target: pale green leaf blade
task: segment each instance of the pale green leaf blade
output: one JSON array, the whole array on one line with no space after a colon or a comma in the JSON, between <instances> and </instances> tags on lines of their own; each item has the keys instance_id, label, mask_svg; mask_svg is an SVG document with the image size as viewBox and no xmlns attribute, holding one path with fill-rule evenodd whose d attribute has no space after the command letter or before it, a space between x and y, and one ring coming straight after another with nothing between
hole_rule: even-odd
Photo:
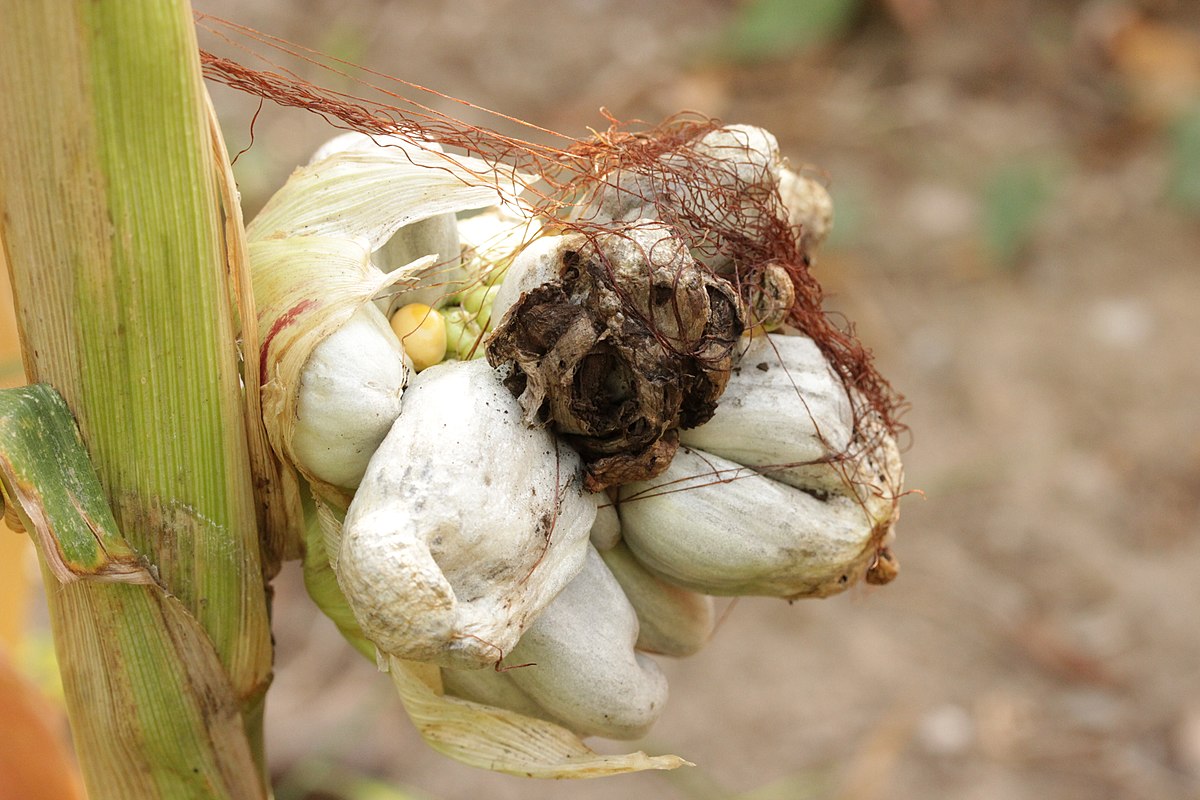
<instances>
[{"instance_id":1,"label":"pale green leaf blade","mask_svg":"<svg viewBox=\"0 0 1200 800\"><path fill-rule=\"evenodd\" d=\"M101 578L139 583L151 582L150 576L136 554L120 536L105 495L81 441L75 422L60 395L46 384L0 390L0 473L6 497L14 505L28 531L38 539L53 574L62 582L83 578Z\"/></svg>"}]
</instances>

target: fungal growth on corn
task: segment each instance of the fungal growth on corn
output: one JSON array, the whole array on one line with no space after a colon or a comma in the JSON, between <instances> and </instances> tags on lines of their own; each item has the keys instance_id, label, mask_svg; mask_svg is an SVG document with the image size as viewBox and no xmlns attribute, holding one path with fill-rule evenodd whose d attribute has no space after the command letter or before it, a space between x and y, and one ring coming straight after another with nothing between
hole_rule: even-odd
<instances>
[{"instance_id":1,"label":"fungal growth on corn","mask_svg":"<svg viewBox=\"0 0 1200 800\"><path fill-rule=\"evenodd\" d=\"M729 283L699 265L669 227L645 219L613 231L579 231L551 239L514 261L499 299L504 315L488 342L488 360L505 374L505 384L518 396L529 424L546 421L585 459L588 489L593 491L655 476L667 468L678 445L678 429L699 425L711 417L731 372L734 344L744 328L740 297Z\"/></svg>"},{"instance_id":2,"label":"fungal growth on corn","mask_svg":"<svg viewBox=\"0 0 1200 800\"><path fill-rule=\"evenodd\" d=\"M676 756L599 755L582 738L645 736L667 703L667 681L655 658L691 656L716 635L719 597L759 595L793 599L836 595L858 582L887 583L899 567L891 548L904 476L896 443L898 398L871 365L869 351L827 317L810 266L832 223L832 200L822 183L784 159L772 134L757 127L678 119L645 131L612 130L561 149L535 147L458 122L374 116L333 96L307 94L323 113L365 133L339 137L296 173L248 228L259 332L264 421L275 452L314 501L304 569L310 592L349 640L388 670L414 723L433 747L479 767L542 777L592 776L686 764ZM284 102L302 90L210 59L208 73Z\"/></svg>"}]
</instances>

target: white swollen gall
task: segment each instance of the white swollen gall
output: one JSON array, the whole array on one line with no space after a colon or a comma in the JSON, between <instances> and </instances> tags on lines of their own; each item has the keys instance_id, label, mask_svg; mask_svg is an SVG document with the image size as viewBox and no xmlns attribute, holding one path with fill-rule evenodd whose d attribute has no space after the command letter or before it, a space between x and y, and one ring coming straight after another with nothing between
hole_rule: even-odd
<instances>
[{"instance_id":1,"label":"white swollen gall","mask_svg":"<svg viewBox=\"0 0 1200 800\"><path fill-rule=\"evenodd\" d=\"M352 489L359 485L371 457L400 413L402 396L409 374L402 347L383 315L373 303L363 306L340 327L316 346L302 369L297 401L297 419L293 431L291 447L297 461L312 476L341 488Z\"/></svg>"},{"instance_id":2,"label":"white swollen gall","mask_svg":"<svg viewBox=\"0 0 1200 800\"><path fill-rule=\"evenodd\" d=\"M820 488L825 492L835 491L842 485L838 475L829 469L829 463L850 446L854 425L854 413L844 386L814 342L806 337L771 334L742 340L744 348L713 417L703 425L680 432L681 443L757 469L773 479L801 488Z\"/></svg>"},{"instance_id":3,"label":"white swollen gall","mask_svg":"<svg viewBox=\"0 0 1200 800\"><path fill-rule=\"evenodd\" d=\"M504 672L480 671L465 677L450 670L443 670L443 681L448 690L468 699L498 705L559 723L581 735L631 740L645 734L663 711L667 698L667 681L653 659L634 650L638 637L638 620L621 587L595 550L591 548L582 571L534 622L504 664L513 666Z\"/></svg>"},{"instance_id":4,"label":"white swollen gall","mask_svg":"<svg viewBox=\"0 0 1200 800\"><path fill-rule=\"evenodd\" d=\"M895 440L869 411L856 420L848 394L813 343L805 338L770 335L755 338L742 358L711 421L680 435L684 445L666 472L654 479L621 487L619 508L622 538L644 566L669 581L700 592L721 595L769 595L791 598L832 595L849 587L875 566L892 535L903 478Z\"/></svg>"},{"instance_id":5,"label":"white swollen gall","mask_svg":"<svg viewBox=\"0 0 1200 800\"><path fill-rule=\"evenodd\" d=\"M798 230L806 250L812 253L825 241L833 225L833 203L828 191L823 185L807 175L799 174L785 167L780 171L779 188L781 201L787 213L789 224Z\"/></svg>"},{"instance_id":6,"label":"white swollen gall","mask_svg":"<svg viewBox=\"0 0 1200 800\"><path fill-rule=\"evenodd\" d=\"M372 459L344 522L337 565L339 582L365 635L385 654L448 666L476 668L495 663L514 647L522 632L582 567L597 501L582 491L578 456L546 431L524 426L519 405L486 362L472 361L440 364L417 375L405 395L405 408Z\"/></svg>"},{"instance_id":7,"label":"white swollen gall","mask_svg":"<svg viewBox=\"0 0 1200 800\"><path fill-rule=\"evenodd\" d=\"M650 572L638 562L624 543L619 543L613 547L601 552L601 556L620 585L625 595L635 610L639 623L638 650L676 657L683 657L695 654L709 641L715 629L716 616L713 598L669 583Z\"/></svg>"},{"instance_id":8,"label":"white swollen gall","mask_svg":"<svg viewBox=\"0 0 1200 800\"><path fill-rule=\"evenodd\" d=\"M887 511L845 495L818 496L767 478L740 464L698 450L680 449L667 471L653 480L622 488L621 520L624 540L643 565L672 582L699 592L720 595L763 595L790 598L827 596L842 591L864 576L890 524Z\"/></svg>"}]
</instances>

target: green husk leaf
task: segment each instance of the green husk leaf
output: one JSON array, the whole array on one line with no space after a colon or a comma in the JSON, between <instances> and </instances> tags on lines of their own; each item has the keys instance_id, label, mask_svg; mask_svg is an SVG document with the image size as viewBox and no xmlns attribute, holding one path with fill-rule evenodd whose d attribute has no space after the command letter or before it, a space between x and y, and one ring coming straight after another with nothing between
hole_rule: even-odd
<instances>
[{"instance_id":1,"label":"green husk leaf","mask_svg":"<svg viewBox=\"0 0 1200 800\"><path fill-rule=\"evenodd\" d=\"M102 489L86 453L73 420L60 395L45 384L0 391L0 479L26 530L36 537L52 574L62 583L88 578L137 583L154 582L135 551L122 539Z\"/></svg>"},{"instance_id":2,"label":"green husk leaf","mask_svg":"<svg viewBox=\"0 0 1200 800\"><path fill-rule=\"evenodd\" d=\"M375 647L363 634L339 585L328 554L327 545L331 536L336 543L336 534L340 533L341 519L344 515L336 512L324 503L318 505L317 513L306 529L303 575L306 589L317 606L336 626L346 640L367 659L375 660Z\"/></svg>"},{"instance_id":3,"label":"green husk leaf","mask_svg":"<svg viewBox=\"0 0 1200 800\"><path fill-rule=\"evenodd\" d=\"M77 749L92 756L81 764L90 786L98 785L97 774L122 797L265 798L235 691L206 632L180 601L161 587L120 533L74 421L62 397L46 384L0 391L0 474L6 495L35 541L49 585L48 600L60 627L55 631L65 680L89 698L89 724L75 728ZM74 657L61 659L68 644Z\"/></svg>"},{"instance_id":4,"label":"green husk leaf","mask_svg":"<svg viewBox=\"0 0 1200 800\"><path fill-rule=\"evenodd\" d=\"M302 558L304 518L299 482L296 472L272 450L262 414L260 376L255 361L243 358L242 363L243 399L247 432L247 441L256 497L261 514L263 573L268 580L276 574L282 561ZM243 355L259 352L258 326L242 322L256 319L248 245L238 189L215 108L206 92L205 103L216 172L216 182L224 214L225 262L234 296Z\"/></svg>"}]
</instances>

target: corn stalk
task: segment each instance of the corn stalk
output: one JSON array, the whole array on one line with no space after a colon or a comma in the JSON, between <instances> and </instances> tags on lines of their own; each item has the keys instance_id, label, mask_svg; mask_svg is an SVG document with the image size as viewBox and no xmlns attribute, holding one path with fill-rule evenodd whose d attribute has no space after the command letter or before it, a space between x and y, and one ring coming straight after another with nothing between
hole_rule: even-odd
<instances>
[{"instance_id":1,"label":"corn stalk","mask_svg":"<svg viewBox=\"0 0 1200 800\"><path fill-rule=\"evenodd\" d=\"M66 0L54 3L0 0L0 242L12 277L27 377L57 389L73 414L113 522L108 540L123 543L141 568L137 578L95 572L53 557L59 531L29 514L54 487L22 484L32 493L21 503L11 474L5 484L37 536L72 729L89 792L92 798L264 797L260 718L271 667L271 646L249 444L243 411L214 152L189 3L157 0ZM51 415L44 405L5 405L5 421Z\"/></svg>"}]
</instances>

